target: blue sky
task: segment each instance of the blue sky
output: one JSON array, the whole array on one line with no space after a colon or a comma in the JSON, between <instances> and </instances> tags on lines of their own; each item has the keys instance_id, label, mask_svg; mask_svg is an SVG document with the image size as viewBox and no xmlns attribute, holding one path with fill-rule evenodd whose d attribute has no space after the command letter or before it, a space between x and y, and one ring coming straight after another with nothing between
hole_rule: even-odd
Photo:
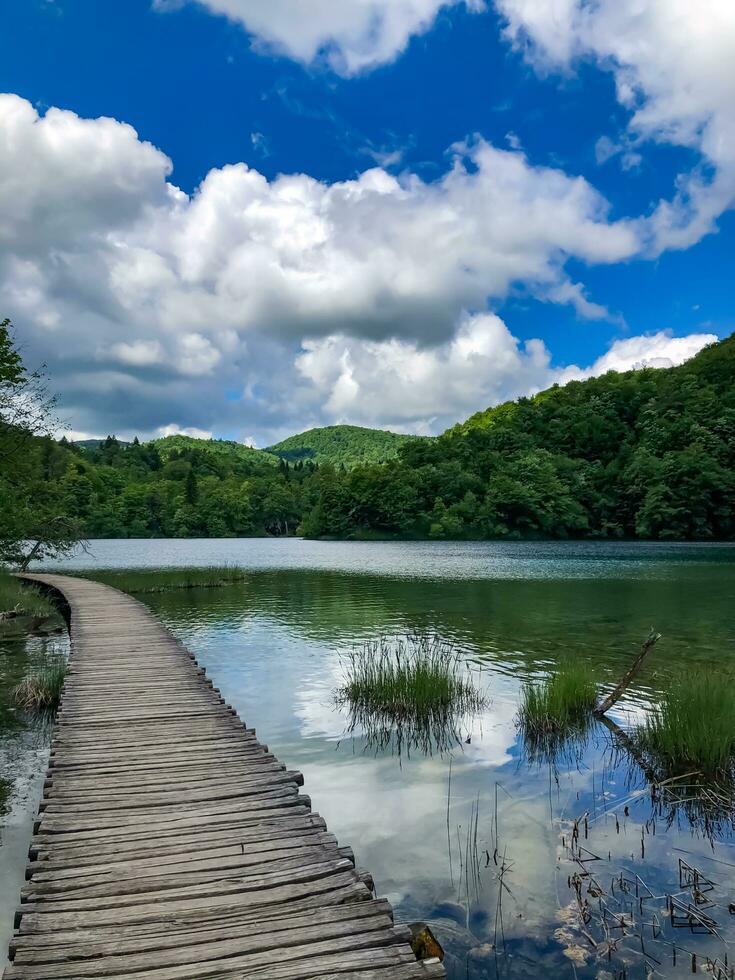
<instances>
[{"instance_id":1,"label":"blue sky","mask_svg":"<svg viewBox=\"0 0 735 980\"><path fill-rule=\"evenodd\" d=\"M733 329L731 271L735 240L735 12L727 1L602 0L592 9L580 0L503 0L442 3L438 0L207 0L201 3L139 0L9 0L0 14L4 48L0 77L0 132L0 277L6 302L29 360L46 360L72 431L86 434L194 431L266 443L307 426L344 421L433 433L487 404L611 367L675 363Z\"/></svg>"}]
</instances>

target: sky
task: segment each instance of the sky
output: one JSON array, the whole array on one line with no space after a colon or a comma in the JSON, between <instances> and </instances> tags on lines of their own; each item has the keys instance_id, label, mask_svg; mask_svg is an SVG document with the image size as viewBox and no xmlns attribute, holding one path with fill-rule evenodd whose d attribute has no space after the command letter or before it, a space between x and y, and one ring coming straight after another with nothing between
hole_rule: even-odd
<instances>
[{"instance_id":1,"label":"sky","mask_svg":"<svg viewBox=\"0 0 735 980\"><path fill-rule=\"evenodd\" d=\"M0 19L0 317L11 317L27 364L45 365L71 436L148 437L175 432L229 438L263 447L310 426L347 423L434 434L490 405L605 370L677 364L735 328L732 298L735 213L735 2L726 0L374 0L4 0Z\"/></svg>"}]
</instances>

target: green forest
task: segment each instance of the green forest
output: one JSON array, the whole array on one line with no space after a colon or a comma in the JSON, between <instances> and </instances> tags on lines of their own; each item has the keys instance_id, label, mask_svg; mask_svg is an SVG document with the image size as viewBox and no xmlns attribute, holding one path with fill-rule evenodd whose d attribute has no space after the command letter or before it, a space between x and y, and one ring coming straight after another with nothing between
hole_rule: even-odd
<instances>
[{"instance_id":1,"label":"green forest","mask_svg":"<svg viewBox=\"0 0 735 980\"><path fill-rule=\"evenodd\" d=\"M309 460L315 463L330 463L334 466L381 463L397 457L401 447L421 437L349 425L335 425L311 430L289 437L265 450L291 463Z\"/></svg>"},{"instance_id":2,"label":"green forest","mask_svg":"<svg viewBox=\"0 0 735 980\"><path fill-rule=\"evenodd\" d=\"M314 430L263 451L232 442L173 436L149 442L120 443L114 436L83 445L55 439L43 427L52 405L28 418L22 413L18 393L44 381L24 368L6 323L0 332L0 516L3 528L2 559L13 560L24 541L39 541L36 558L77 537L213 537L262 535L349 538L390 537L452 539L533 538L636 538L683 540L735 540L735 335L706 349L680 367L614 373L564 385L483 411L435 438L384 438L390 434L348 426ZM44 391L37 391L34 404L43 405Z\"/></svg>"}]
</instances>

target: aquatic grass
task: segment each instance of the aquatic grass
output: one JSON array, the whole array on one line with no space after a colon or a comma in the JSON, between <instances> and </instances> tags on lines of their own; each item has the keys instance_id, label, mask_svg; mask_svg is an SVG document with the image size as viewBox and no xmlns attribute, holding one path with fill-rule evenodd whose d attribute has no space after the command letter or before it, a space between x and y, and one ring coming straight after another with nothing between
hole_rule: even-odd
<instances>
[{"instance_id":1,"label":"aquatic grass","mask_svg":"<svg viewBox=\"0 0 735 980\"><path fill-rule=\"evenodd\" d=\"M641 749L652 756L666 773L675 774L698 772L707 777L731 779L733 775L735 748L735 695L731 679L712 672L684 674L674 679L661 696L660 702L654 706L644 725L635 733L635 740Z\"/></svg>"},{"instance_id":2,"label":"aquatic grass","mask_svg":"<svg viewBox=\"0 0 735 980\"><path fill-rule=\"evenodd\" d=\"M587 664L577 661L567 660L561 662L556 670L539 683L528 682L524 685L519 713L519 723L524 730L542 733L554 733L578 726L586 722L597 704L597 686L593 673Z\"/></svg>"},{"instance_id":3,"label":"aquatic grass","mask_svg":"<svg viewBox=\"0 0 735 980\"><path fill-rule=\"evenodd\" d=\"M335 692L336 703L350 709L350 731L361 730L368 745L381 749L393 744L399 752L417 747L429 755L434 750L442 752L461 742L460 729L463 718L482 709L488 701L472 681L462 656L454 647L431 635L409 635L396 639L382 638L367 642L343 658L344 682Z\"/></svg>"},{"instance_id":4,"label":"aquatic grass","mask_svg":"<svg viewBox=\"0 0 735 980\"><path fill-rule=\"evenodd\" d=\"M47 711L55 711L59 705L67 671L67 663L64 657L55 656L48 659L46 663L35 672L24 679L13 691L13 699L18 706L28 710Z\"/></svg>"},{"instance_id":5,"label":"aquatic grass","mask_svg":"<svg viewBox=\"0 0 735 980\"><path fill-rule=\"evenodd\" d=\"M58 610L53 601L48 598L35 586L28 584L4 571L0 571L0 623L21 617L45 618L58 615Z\"/></svg>"},{"instance_id":6,"label":"aquatic grass","mask_svg":"<svg viewBox=\"0 0 735 980\"><path fill-rule=\"evenodd\" d=\"M125 592L141 594L200 588L213 588L222 587L244 581L248 578L248 572L244 569L230 565L213 565L196 567L126 569L104 570L100 569L76 571L74 574L110 585Z\"/></svg>"},{"instance_id":7,"label":"aquatic grass","mask_svg":"<svg viewBox=\"0 0 735 980\"><path fill-rule=\"evenodd\" d=\"M360 650L351 652L347 657L346 680L337 695L352 705L405 717L427 716L450 707L461 712L479 709L485 701L466 674L463 658L455 649L435 638L409 637L392 642L383 639L366 642Z\"/></svg>"},{"instance_id":8,"label":"aquatic grass","mask_svg":"<svg viewBox=\"0 0 735 980\"><path fill-rule=\"evenodd\" d=\"M563 660L555 671L539 682L527 682L523 686L517 724L523 739L526 756L529 762L556 764L564 758L570 763L578 761L583 751L597 699L597 685L589 665L578 661Z\"/></svg>"}]
</instances>

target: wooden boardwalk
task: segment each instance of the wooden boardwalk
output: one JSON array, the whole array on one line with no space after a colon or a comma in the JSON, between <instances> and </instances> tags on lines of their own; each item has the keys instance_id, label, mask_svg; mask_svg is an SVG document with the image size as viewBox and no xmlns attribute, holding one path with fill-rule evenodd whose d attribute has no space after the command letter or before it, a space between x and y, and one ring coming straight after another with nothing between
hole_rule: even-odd
<instances>
[{"instance_id":1,"label":"wooden boardwalk","mask_svg":"<svg viewBox=\"0 0 735 980\"><path fill-rule=\"evenodd\" d=\"M217 978L252 980L419 980L446 976L438 960L417 962L409 945L408 927L394 925L389 902L372 898L370 876L355 869L351 850L340 847L300 790L301 775L286 770L223 700L189 652L135 599L97 582L57 575L26 576L63 594L70 609L71 660L51 749L48 777L31 848L26 884L17 915L8 980L55 979L170 980Z\"/></svg>"}]
</instances>

